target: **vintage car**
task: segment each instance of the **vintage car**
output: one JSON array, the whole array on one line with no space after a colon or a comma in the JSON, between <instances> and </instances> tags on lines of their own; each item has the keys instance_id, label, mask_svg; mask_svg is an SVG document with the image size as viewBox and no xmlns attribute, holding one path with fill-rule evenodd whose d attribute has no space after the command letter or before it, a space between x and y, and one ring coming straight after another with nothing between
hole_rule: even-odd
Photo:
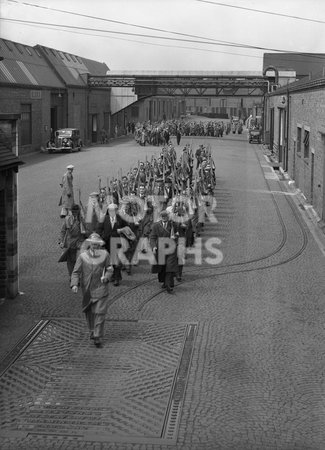
<instances>
[{"instance_id":1,"label":"vintage car","mask_svg":"<svg viewBox=\"0 0 325 450\"><path fill-rule=\"evenodd\" d=\"M260 129L256 128L253 128L249 130L249 138L248 136L249 143L258 142L256 143L261 143L261 133Z\"/></svg>"},{"instance_id":2,"label":"vintage car","mask_svg":"<svg viewBox=\"0 0 325 450\"><path fill-rule=\"evenodd\" d=\"M75 128L63 128L55 131L54 136L51 140L48 141L46 146L49 153L60 152L68 152L70 153L74 151L80 151L82 146L82 141L81 141L79 129Z\"/></svg>"}]
</instances>

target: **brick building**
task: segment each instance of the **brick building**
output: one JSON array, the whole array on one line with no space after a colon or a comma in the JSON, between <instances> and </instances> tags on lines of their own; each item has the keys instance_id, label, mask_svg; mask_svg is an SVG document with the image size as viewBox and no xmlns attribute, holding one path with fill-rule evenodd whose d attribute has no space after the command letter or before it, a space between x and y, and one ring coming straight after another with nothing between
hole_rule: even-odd
<instances>
[{"instance_id":1,"label":"brick building","mask_svg":"<svg viewBox=\"0 0 325 450\"><path fill-rule=\"evenodd\" d=\"M278 89L267 97L265 110L267 126L272 137L272 143L271 150L283 168L291 177L320 217L325 221L325 89L325 78L323 70L320 74L314 74Z\"/></svg>"},{"instance_id":2,"label":"brick building","mask_svg":"<svg viewBox=\"0 0 325 450\"><path fill-rule=\"evenodd\" d=\"M95 143L100 140L100 129L105 128L109 133L110 125L110 88L105 89L88 88L88 82L87 75L105 75L109 68L105 63L98 62L57 50L38 45L34 48L44 57L55 74L64 84L64 90L54 91L51 96L50 115L48 122L53 130L63 127L72 127L80 129L81 139L86 143Z\"/></svg>"},{"instance_id":3,"label":"brick building","mask_svg":"<svg viewBox=\"0 0 325 450\"><path fill-rule=\"evenodd\" d=\"M45 146L51 135L51 131L61 127L76 127L80 129L83 143L96 142L100 137L100 130L104 125L109 129L110 99L110 89L88 89L87 74L105 75L108 69L107 65L56 50L37 45L33 47L0 38L0 299L13 298L18 294L18 252L17 175L19 166L23 163L18 156L39 150Z\"/></svg>"},{"instance_id":4,"label":"brick building","mask_svg":"<svg viewBox=\"0 0 325 450\"><path fill-rule=\"evenodd\" d=\"M109 128L110 98L110 89L88 89L87 74L100 75L105 75L108 70L107 64L94 61L64 52L38 45L33 47L11 41L0 39L0 55L2 59L0 63L0 113L20 115L19 155L40 149L45 146L51 135L51 131L63 127L75 127L80 129L82 139L84 143L95 142L99 141L101 127Z\"/></svg>"},{"instance_id":5,"label":"brick building","mask_svg":"<svg viewBox=\"0 0 325 450\"><path fill-rule=\"evenodd\" d=\"M0 114L0 300L7 298L14 298L18 292L18 257L17 234L17 174L19 166L24 163L17 157L18 128L17 124L20 116L12 114Z\"/></svg>"},{"instance_id":6,"label":"brick building","mask_svg":"<svg viewBox=\"0 0 325 450\"><path fill-rule=\"evenodd\" d=\"M266 73L267 69L274 70L275 79L274 90L266 95L264 106L264 130L269 139L265 141L269 146L274 158L278 160L283 170L287 172L307 199L313 206L319 217L325 220L325 126L324 122L325 112L325 54L287 53L265 53L263 61L263 73ZM290 73L293 70L296 74L295 78L290 77L286 80L280 80L279 73L284 72Z\"/></svg>"}]
</instances>

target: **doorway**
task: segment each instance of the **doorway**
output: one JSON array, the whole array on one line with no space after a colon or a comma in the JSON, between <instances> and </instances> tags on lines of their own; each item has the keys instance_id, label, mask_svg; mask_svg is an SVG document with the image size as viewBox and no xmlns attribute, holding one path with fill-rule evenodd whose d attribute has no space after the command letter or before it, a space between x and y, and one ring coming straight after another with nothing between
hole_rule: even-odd
<instances>
[{"instance_id":1,"label":"doorway","mask_svg":"<svg viewBox=\"0 0 325 450\"><path fill-rule=\"evenodd\" d=\"M312 152L311 155L311 177L310 194L310 203L313 204L314 188L314 152Z\"/></svg>"},{"instance_id":2,"label":"doorway","mask_svg":"<svg viewBox=\"0 0 325 450\"><path fill-rule=\"evenodd\" d=\"M272 152L273 154L274 148L273 150L274 142L274 108L271 108L270 113L270 149Z\"/></svg>"},{"instance_id":3,"label":"doorway","mask_svg":"<svg viewBox=\"0 0 325 450\"><path fill-rule=\"evenodd\" d=\"M93 114L92 117L92 143L96 143L97 141L97 133L98 129L97 122L97 114Z\"/></svg>"},{"instance_id":4,"label":"doorway","mask_svg":"<svg viewBox=\"0 0 325 450\"><path fill-rule=\"evenodd\" d=\"M58 128L57 123L58 125L57 114L57 107L51 107L50 114L50 119L51 125L50 123L51 131L51 138L54 137L54 133ZM53 137L52 135L53 132Z\"/></svg>"}]
</instances>

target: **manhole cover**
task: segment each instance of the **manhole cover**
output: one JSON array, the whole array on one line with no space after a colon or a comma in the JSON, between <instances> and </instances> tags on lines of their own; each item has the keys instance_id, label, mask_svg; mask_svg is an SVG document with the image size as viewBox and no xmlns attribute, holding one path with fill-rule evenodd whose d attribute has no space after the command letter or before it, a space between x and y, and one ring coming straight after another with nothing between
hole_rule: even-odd
<instances>
[{"instance_id":1,"label":"manhole cover","mask_svg":"<svg viewBox=\"0 0 325 450\"><path fill-rule=\"evenodd\" d=\"M83 320L52 319L41 321L19 346L15 349L6 361L6 367L1 366L2 372L0 379L0 414L1 418L0 438L10 437L19 439L44 436L51 437L66 437L80 441L128 442L143 443L172 443L176 441L179 423L196 332L197 324L169 323L138 321L107 321L104 347L98 350L90 340Z\"/></svg>"}]
</instances>

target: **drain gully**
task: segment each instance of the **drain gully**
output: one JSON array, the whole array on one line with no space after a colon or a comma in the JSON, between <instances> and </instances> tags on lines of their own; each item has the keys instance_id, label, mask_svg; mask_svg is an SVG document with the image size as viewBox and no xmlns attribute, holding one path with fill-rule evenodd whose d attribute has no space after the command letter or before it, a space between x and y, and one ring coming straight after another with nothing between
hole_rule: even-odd
<instances>
[{"instance_id":1,"label":"drain gully","mask_svg":"<svg viewBox=\"0 0 325 450\"><path fill-rule=\"evenodd\" d=\"M0 363L0 377L4 375L5 372L9 369L25 350L34 340L39 334L47 325L49 322L49 320L41 320L33 327L15 347Z\"/></svg>"},{"instance_id":2,"label":"drain gully","mask_svg":"<svg viewBox=\"0 0 325 450\"><path fill-rule=\"evenodd\" d=\"M187 327L187 335L184 344L180 362L178 366L178 369L175 375L171 398L170 399L162 434L162 439L172 440L176 441L179 425L182 407L187 384L189 371L192 358L194 343L196 335L197 324L189 324Z\"/></svg>"}]
</instances>

